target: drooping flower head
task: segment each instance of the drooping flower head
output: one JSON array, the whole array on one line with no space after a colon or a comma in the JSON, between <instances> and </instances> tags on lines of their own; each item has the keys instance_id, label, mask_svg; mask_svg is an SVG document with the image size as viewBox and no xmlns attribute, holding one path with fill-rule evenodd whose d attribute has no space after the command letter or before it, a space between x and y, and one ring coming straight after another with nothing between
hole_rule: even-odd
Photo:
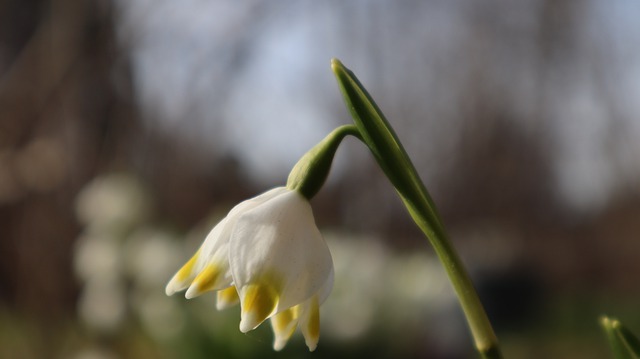
<instances>
[{"instance_id":1,"label":"drooping flower head","mask_svg":"<svg viewBox=\"0 0 640 359\"><path fill-rule=\"evenodd\" d=\"M199 249L187 263L178 271L167 285L166 290L167 295L186 289L186 298L192 298L208 291L217 290L217 308L222 309L239 302L241 306L240 330L245 333L254 329L270 317L275 336L274 349L281 350L299 325L309 350L315 350L319 337L319 307L329 294L333 284L333 264L329 250L316 225L309 200L319 189L327 175L335 151L340 140L351 131L353 127L344 127L335 131L302 158L291 173L287 187L277 187L237 205L212 229Z\"/></svg>"},{"instance_id":2,"label":"drooping flower head","mask_svg":"<svg viewBox=\"0 0 640 359\"><path fill-rule=\"evenodd\" d=\"M333 281L333 268L330 254L315 225L308 201L318 192L327 177L337 146L346 135L354 135L366 145L395 189L412 218L432 244L450 279L466 317L476 348L483 358L502 358L497 339L479 298L459 257L448 240L444 227L431 197L396 134L370 95L351 71L344 67L338 59L332 59L332 68L355 125L339 127L303 156L289 175L286 187L274 189L238 205L213 229L197 252L166 286L167 295L186 288L186 297L191 298L209 290L218 290L218 309L239 301L241 305L240 331L246 332L253 329L270 317L275 334L274 349L281 349L299 324L310 350L315 350L319 337L319 307L331 289Z\"/></svg>"}]
</instances>

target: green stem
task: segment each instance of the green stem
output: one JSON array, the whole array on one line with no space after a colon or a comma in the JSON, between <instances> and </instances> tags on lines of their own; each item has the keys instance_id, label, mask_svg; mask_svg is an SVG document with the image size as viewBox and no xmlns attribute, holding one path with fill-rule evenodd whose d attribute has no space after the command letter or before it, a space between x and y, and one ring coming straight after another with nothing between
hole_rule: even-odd
<instances>
[{"instance_id":1,"label":"green stem","mask_svg":"<svg viewBox=\"0 0 640 359\"><path fill-rule=\"evenodd\" d=\"M429 240L447 273L466 317L474 340L475 347L483 358L491 359L502 358L497 338L475 289L463 264L449 240L434 203L397 136L380 110L355 75L337 60L333 58L332 67L344 98L363 140L367 145L390 181L394 186L413 219Z\"/></svg>"},{"instance_id":2,"label":"green stem","mask_svg":"<svg viewBox=\"0 0 640 359\"><path fill-rule=\"evenodd\" d=\"M344 125L335 129L330 133L320 142L301 157L290 173L287 182L287 188L298 191L309 200L319 191L328 176L336 150L341 142L346 136L351 135L361 139L360 133L356 126L352 125Z\"/></svg>"},{"instance_id":3,"label":"green stem","mask_svg":"<svg viewBox=\"0 0 640 359\"><path fill-rule=\"evenodd\" d=\"M445 269L459 300L464 313L467 319L474 341L475 347L484 358L501 358L497 338L466 269L439 222L435 223L429 214L430 210L425 207L425 202L415 204L400 194L413 219L429 240Z\"/></svg>"}]
</instances>

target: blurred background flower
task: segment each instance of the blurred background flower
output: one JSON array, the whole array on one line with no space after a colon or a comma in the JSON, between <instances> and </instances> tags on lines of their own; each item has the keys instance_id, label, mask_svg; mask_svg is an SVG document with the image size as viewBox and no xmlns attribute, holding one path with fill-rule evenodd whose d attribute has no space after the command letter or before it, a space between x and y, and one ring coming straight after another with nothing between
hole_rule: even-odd
<instances>
[{"instance_id":1,"label":"blurred background flower","mask_svg":"<svg viewBox=\"0 0 640 359\"><path fill-rule=\"evenodd\" d=\"M238 312L215 312L211 295L191 301L165 297L161 288L205 236L208 229L236 203L283 182L295 160L336 126L350 122L329 67L329 58L338 57L358 74L395 127L428 186L494 320L507 357L606 358L607 345L596 320L603 311L622 319L632 329L639 330L640 212L640 48L640 5L633 1L484 0L480 1L331 1L325 2L100 0L84 2L6 0L0 6L0 358L211 358L274 357L269 329L245 335L238 333ZM328 183L312 203L318 224L330 244L336 267L336 286L322 310L321 341L315 357L470 357L471 346L459 309L432 253L366 150L349 140L340 151ZM309 356L298 336L278 357Z\"/></svg>"}]
</instances>

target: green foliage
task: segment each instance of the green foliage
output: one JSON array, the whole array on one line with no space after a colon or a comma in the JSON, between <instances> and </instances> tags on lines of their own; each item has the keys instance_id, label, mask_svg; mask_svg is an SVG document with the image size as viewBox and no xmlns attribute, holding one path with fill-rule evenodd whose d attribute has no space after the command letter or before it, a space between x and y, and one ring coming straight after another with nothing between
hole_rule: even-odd
<instances>
[{"instance_id":1,"label":"green foliage","mask_svg":"<svg viewBox=\"0 0 640 359\"><path fill-rule=\"evenodd\" d=\"M470 328L476 348L483 358L502 358L497 339L472 283L456 251L452 246L433 202L428 192L395 132L373 99L354 74L337 59L332 59L332 68L347 106L363 140L370 150L387 177L395 188L412 218L430 242L444 267L455 290Z\"/></svg>"},{"instance_id":2,"label":"green foliage","mask_svg":"<svg viewBox=\"0 0 640 359\"><path fill-rule=\"evenodd\" d=\"M640 342L637 337L618 320L611 317L604 316L600 318L600 323L606 334L613 352L616 359L640 359Z\"/></svg>"}]
</instances>

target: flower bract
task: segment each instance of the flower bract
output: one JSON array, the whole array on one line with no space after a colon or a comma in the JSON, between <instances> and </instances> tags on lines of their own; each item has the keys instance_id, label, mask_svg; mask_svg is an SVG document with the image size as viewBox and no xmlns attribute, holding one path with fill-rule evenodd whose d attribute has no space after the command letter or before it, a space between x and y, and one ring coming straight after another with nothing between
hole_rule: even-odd
<instances>
[{"instance_id":1,"label":"flower bract","mask_svg":"<svg viewBox=\"0 0 640 359\"><path fill-rule=\"evenodd\" d=\"M186 289L186 298L192 298L208 291L217 290L217 309L223 309L239 302L241 307L240 331L247 332L254 329L267 319L271 319L271 324L275 334L274 349L281 350L299 325L309 350L315 350L319 337L319 306L326 299L333 285L333 264L329 250L316 225L309 201L297 191L282 187L278 187L237 205L210 232L201 246L193 256L173 277L166 287L167 295Z\"/></svg>"}]
</instances>

